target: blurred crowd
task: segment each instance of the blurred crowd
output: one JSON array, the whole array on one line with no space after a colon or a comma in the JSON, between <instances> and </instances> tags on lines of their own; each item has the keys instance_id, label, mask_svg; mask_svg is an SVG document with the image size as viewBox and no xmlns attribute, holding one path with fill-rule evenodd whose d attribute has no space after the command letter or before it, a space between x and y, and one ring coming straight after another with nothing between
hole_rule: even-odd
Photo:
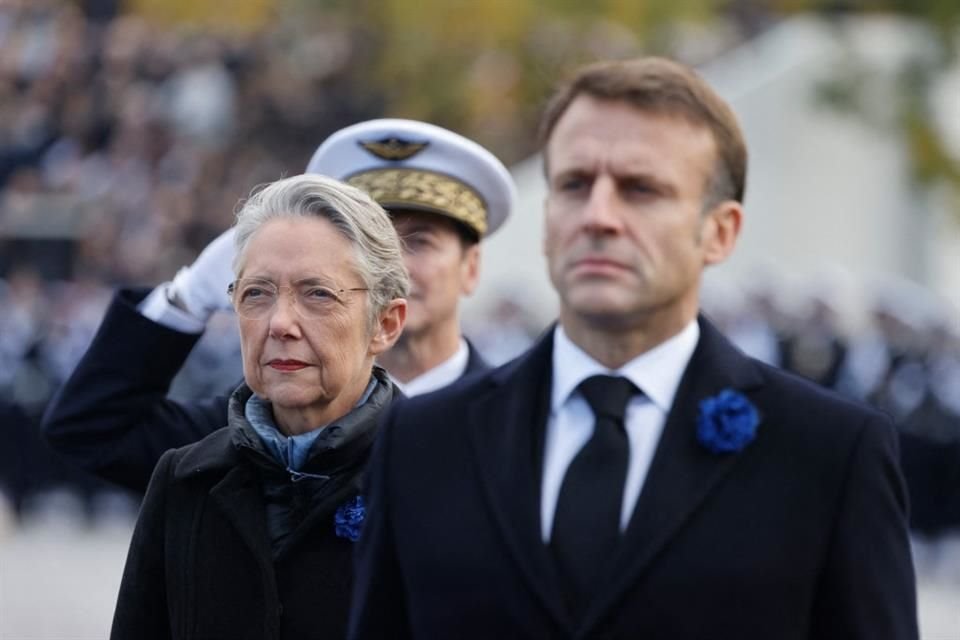
<instances>
[{"instance_id":1,"label":"blurred crowd","mask_svg":"<svg viewBox=\"0 0 960 640\"><path fill-rule=\"evenodd\" d=\"M237 200L259 184L301 171L318 142L345 124L380 115L381 106L375 91L354 79L364 42L334 20L317 28L277 21L262 29L244 31L186 27L158 29L136 15L120 14L117 1L0 0L0 420L9 446L0 447L0 483L20 507L22 497L66 478L35 436L36 423L54 389L70 371L94 333L114 284L151 285L168 278L231 222ZM221 360L234 356L231 322L205 339ZM211 391L187 372L182 388ZM203 346L195 359L209 365Z\"/></svg>"},{"instance_id":2,"label":"blurred crowd","mask_svg":"<svg viewBox=\"0 0 960 640\"><path fill-rule=\"evenodd\" d=\"M304 37L290 32L296 28L279 21L259 31L217 31L185 27L159 30L138 16L82 9L87 5L49 0L0 0L0 235L6 243L19 238L20 244L3 252L14 257L29 253L30 242L48 241L47 249L58 250L53 240L69 240L70 259L37 266L41 269L69 268L73 277L91 277L104 282L153 282L165 278L230 223L237 199L256 185L301 170L318 142L343 125L380 114L375 92L355 81L355 50L363 47L333 23ZM17 268L8 257L0 267L7 272Z\"/></svg>"},{"instance_id":3,"label":"blurred crowd","mask_svg":"<svg viewBox=\"0 0 960 640\"><path fill-rule=\"evenodd\" d=\"M854 284L852 289L819 277L800 283L773 278L759 270L746 289L731 291L726 287L705 288L704 310L743 351L765 362L789 370L854 399L873 405L890 415L901 430L938 442L960 440L960 320L956 310L927 290L911 282L893 277L868 285Z\"/></svg>"},{"instance_id":4,"label":"blurred crowd","mask_svg":"<svg viewBox=\"0 0 960 640\"><path fill-rule=\"evenodd\" d=\"M377 94L354 77L363 57L363 40L338 23L304 30L280 21L262 30L245 32L154 28L136 16L118 14L112 2L67 3L56 0L0 0L0 423L6 444L0 448L0 486L20 508L30 495L67 483L94 494L104 487L63 468L43 446L36 425L52 393L72 369L92 338L115 285L151 285L168 278L230 223L238 198L260 183L301 171L314 147L332 131L356 121L381 115L383 105ZM850 322L849 302L758 277L749 291L706 290L704 310L749 354L889 411L903 430L942 440L960 439L960 332L957 313L904 286L876 288L857 310L857 322ZM172 391L182 399L223 392L210 381L239 379L239 354L233 318L224 314L205 335ZM492 362L501 363L527 346L542 329L520 299L503 298L481 322L471 318L467 332Z\"/></svg>"}]
</instances>

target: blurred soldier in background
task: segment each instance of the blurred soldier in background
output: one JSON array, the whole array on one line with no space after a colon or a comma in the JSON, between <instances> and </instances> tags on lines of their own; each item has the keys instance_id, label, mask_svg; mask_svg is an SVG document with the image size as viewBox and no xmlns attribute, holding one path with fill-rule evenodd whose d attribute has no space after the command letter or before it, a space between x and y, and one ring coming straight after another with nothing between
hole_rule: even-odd
<instances>
[{"instance_id":1,"label":"blurred soldier in background","mask_svg":"<svg viewBox=\"0 0 960 640\"><path fill-rule=\"evenodd\" d=\"M898 427L901 465L910 495L910 523L912 531L933 536L960 528L960 336L957 332L956 312L933 298L929 291L895 277L874 284L869 297L866 322L851 333L843 330L840 320L841 301L857 292L837 290L836 280L821 279L814 286L770 280L770 268L750 282L741 301L738 292L715 282L707 289L704 304L710 318L719 319L725 332L744 352L880 409L891 416ZM804 293L788 312L776 293L788 290L795 299L799 290Z\"/></svg>"},{"instance_id":2,"label":"blurred soldier in background","mask_svg":"<svg viewBox=\"0 0 960 640\"><path fill-rule=\"evenodd\" d=\"M948 308L923 288L894 277L875 286L870 307L869 326L852 338L837 384L838 390L876 406L892 416L900 431L900 459L910 496L911 527L916 532L933 535L960 528L960 336L957 332L956 311Z\"/></svg>"},{"instance_id":3,"label":"blurred soldier in background","mask_svg":"<svg viewBox=\"0 0 960 640\"><path fill-rule=\"evenodd\" d=\"M384 119L360 123L333 134L314 154L306 171L342 179L370 193L391 214L405 247L405 262L412 281L406 328L398 346L378 361L409 396L430 391L487 366L459 333L458 299L473 292L479 275L480 241L501 226L514 206L515 188L508 171L491 153L466 138L430 124L405 120ZM181 403L166 397L171 383L215 312L230 307L226 289L232 280L233 238L229 231L213 241L190 266L181 269L173 280L151 291L121 290L115 297L88 351L47 409L44 419L45 434L53 447L93 473L138 491L144 490L157 460L165 450L190 443L225 425L227 396ZM239 379L224 381L224 389Z\"/></svg>"}]
</instances>

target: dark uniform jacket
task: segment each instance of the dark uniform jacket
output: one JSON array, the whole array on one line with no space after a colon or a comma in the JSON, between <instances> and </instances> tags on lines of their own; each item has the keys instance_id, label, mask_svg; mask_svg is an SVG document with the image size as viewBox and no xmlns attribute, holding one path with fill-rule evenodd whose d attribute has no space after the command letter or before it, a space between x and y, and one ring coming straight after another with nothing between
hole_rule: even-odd
<instances>
[{"instance_id":1,"label":"dark uniform jacket","mask_svg":"<svg viewBox=\"0 0 960 640\"><path fill-rule=\"evenodd\" d=\"M68 380L57 393L47 410L43 422L44 433L52 447L83 468L117 484L143 492L163 451L198 441L225 424L228 396L220 396L197 402L179 403L166 398L170 385L200 336L173 330L142 316L135 306L148 294L146 290L124 290L115 296L91 345ZM466 374L490 368L471 346Z\"/></svg>"},{"instance_id":2,"label":"dark uniform jacket","mask_svg":"<svg viewBox=\"0 0 960 640\"><path fill-rule=\"evenodd\" d=\"M228 426L192 445L164 453L153 474L132 539L118 599L112 634L115 640L228 638L238 640L341 638L345 635L352 578L352 538L349 524L359 525L358 518L344 520L343 508L357 499L379 416L399 392L381 370L375 373L381 381L367 402L327 428L313 444L300 474L292 475L270 455L244 416L243 407L251 392L243 385L231 397ZM341 509L340 528L335 517Z\"/></svg>"},{"instance_id":3,"label":"dark uniform jacket","mask_svg":"<svg viewBox=\"0 0 960 640\"><path fill-rule=\"evenodd\" d=\"M386 415L370 465L368 514L358 548L350 639L531 638L806 640L911 640L917 638L916 600L906 518L906 495L897 462L897 438L891 422L881 414L849 402L808 382L745 357L702 318L700 340L683 376L630 523L581 619L572 619L550 548L541 541L540 510L541 460L551 381L552 333L517 361L435 392L395 404ZM754 405L761 416L754 439L741 451L716 454L702 446L696 436L698 403L726 389L736 390Z\"/></svg>"}]
</instances>

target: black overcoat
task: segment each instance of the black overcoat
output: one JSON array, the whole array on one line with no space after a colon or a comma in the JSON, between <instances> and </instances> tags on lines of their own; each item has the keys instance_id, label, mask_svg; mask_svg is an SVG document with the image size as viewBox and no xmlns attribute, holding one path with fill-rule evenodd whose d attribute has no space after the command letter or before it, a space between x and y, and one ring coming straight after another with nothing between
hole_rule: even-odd
<instances>
[{"instance_id":1,"label":"black overcoat","mask_svg":"<svg viewBox=\"0 0 960 640\"><path fill-rule=\"evenodd\" d=\"M151 479L134 532L120 588L111 636L112 640L227 639L340 639L345 636L352 579L352 539L336 522L337 510L358 497L379 416L398 392L380 370L381 386L367 402L349 413L352 438L336 447L320 450L316 441L304 470L327 475L328 479L313 483L318 489L300 492L303 479L286 477L281 467L273 471L272 490L305 502L280 546L274 544L268 530L263 484L264 468L248 450L250 429L242 430L243 402L250 393L244 386L236 391L229 411L230 426L214 432L198 443L163 454ZM277 482L290 482L290 487L277 487Z\"/></svg>"},{"instance_id":2,"label":"black overcoat","mask_svg":"<svg viewBox=\"0 0 960 640\"><path fill-rule=\"evenodd\" d=\"M394 404L380 430L370 470L368 517L358 547L351 638L477 638L635 638L771 640L912 640L917 637L916 600L906 518L906 495L897 462L897 436L887 417L742 355L703 318L700 341L683 376L630 523L603 580L578 624L571 619L552 557L540 534L541 453L551 374L552 333L516 362L437 392ZM695 430L699 402L725 389L737 390L754 404L761 416L755 439L739 452L715 455L699 443Z\"/></svg>"}]
</instances>

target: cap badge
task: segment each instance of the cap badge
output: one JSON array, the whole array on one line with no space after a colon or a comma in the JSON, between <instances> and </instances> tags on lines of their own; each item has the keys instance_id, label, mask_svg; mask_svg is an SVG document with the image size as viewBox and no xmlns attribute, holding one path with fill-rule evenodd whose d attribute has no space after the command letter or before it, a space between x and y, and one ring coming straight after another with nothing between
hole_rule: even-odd
<instances>
[{"instance_id":1,"label":"cap badge","mask_svg":"<svg viewBox=\"0 0 960 640\"><path fill-rule=\"evenodd\" d=\"M368 152L384 160L398 161L405 160L417 154L429 145L429 142L414 142L394 137L389 137L378 140L368 141L360 141L358 144Z\"/></svg>"}]
</instances>

